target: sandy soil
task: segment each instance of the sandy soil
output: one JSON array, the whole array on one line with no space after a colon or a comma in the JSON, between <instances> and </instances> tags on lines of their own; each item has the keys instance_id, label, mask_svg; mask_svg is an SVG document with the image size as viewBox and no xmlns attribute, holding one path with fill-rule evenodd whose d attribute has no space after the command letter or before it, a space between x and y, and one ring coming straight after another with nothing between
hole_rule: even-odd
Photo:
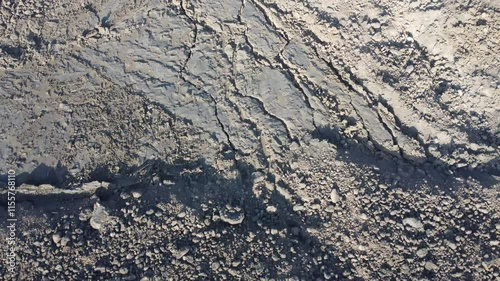
<instances>
[{"instance_id":1,"label":"sandy soil","mask_svg":"<svg viewBox=\"0 0 500 281\"><path fill-rule=\"evenodd\" d=\"M0 183L1 191L0 234L3 242L8 236L8 169L16 171L16 265L13 273L6 262L0 263L3 280L500 280L500 97L500 2L492 0L332 1L317 0L53 1L30 0L0 2ZM8 252L8 243L1 243L2 254Z\"/></svg>"}]
</instances>

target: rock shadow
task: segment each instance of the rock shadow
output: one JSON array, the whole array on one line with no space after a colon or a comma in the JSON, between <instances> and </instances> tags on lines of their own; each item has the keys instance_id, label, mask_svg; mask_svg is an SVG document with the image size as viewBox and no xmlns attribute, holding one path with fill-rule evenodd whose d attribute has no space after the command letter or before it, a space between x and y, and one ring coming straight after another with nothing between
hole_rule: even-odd
<instances>
[{"instance_id":1,"label":"rock shadow","mask_svg":"<svg viewBox=\"0 0 500 281\"><path fill-rule=\"evenodd\" d=\"M77 213L83 204L86 209L97 200L109 210L110 214L119 216L121 208L131 208L122 196L136 191L142 193L141 202L137 206L138 215L145 215L148 210L157 209L158 203L168 203L174 201L201 221L212 220L210 224L201 226L198 232L213 232L221 234L214 257L197 250L201 246L193 241L193 233L169 237L174 244L180 247L190 249L196 264L209 280L218 280L218 273L213 270L209 262L210 258L223 260L225 254L235 255L252 252L252 258L242 259L239 268L251 268L253 273L251 279L272 278L279 280L295 276L303 280L315 280L328 276L334 280L343 279L347 275L354 275L352 265L348 259L341 260L342 254L332 245L326 245L308 231L326 222L323 218L316 216L305 216L295 212L290 201L274 188L265 188L272 180L272 175L267 175L248 164L239 161L230 169L238 170L234 178L226 178L221 171L208 164L204 158L192 161L180 160L170 163L158 160L149 160L139 166L128 167L124 165L117 174L112 174L102 166L95 174L95 179L109 179L110 184L107 192L97 192L93 199L68 198L67 194L53 194L49 197L32 195L19 197L40 208L46 208L44 201L58 202L58 207L64 206ZM231 224L221 218L225 206L235 207L245 216L242 222ZM128 267L130 275L141 276L163 276L161 271L152 267L145 272L133 262L127 263L122 266ZM88 239L97 239L98 231L91 228L88 222L82 225L75 212L74 221L70 224L80 227ZM166 254L164 261L168 268L176 258L171 254ZM153 223L160 224L165 223L162 218L152 216ZM107 273L95 273L107 280L115 275ZM100 260L98 265L108 265L111 261L109 257ZM287 189L280 180L277 184ZM247 241L250 233L255 237ZM52 171L45 166L43 171ZM152 245L156 248L167 245ZM135 221L129 221L130 227ZM168 214L174 217L178 214ZM289 269L283 271L284 266ZM146 248L152 246L142 245ZM58 223L56 218L53 223Z\"/></svg>"}]
</instances>

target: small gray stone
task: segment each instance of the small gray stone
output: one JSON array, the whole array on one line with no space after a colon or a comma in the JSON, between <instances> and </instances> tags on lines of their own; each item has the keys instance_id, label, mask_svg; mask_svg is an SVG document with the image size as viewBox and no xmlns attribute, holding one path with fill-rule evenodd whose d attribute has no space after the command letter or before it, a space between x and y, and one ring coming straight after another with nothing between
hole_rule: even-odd
<instances>
[{"instance_id":1,"label":"small gray stone","mask_svg":"<svg viewBox=\"0 0 500 281\"><path fill-rule=\"evenodd\" d=\"M271 205L266 207L266 211L270 213L275 213L277 210L278 209L274 206Z\"/></svg>"},{"instance_id":2,"label":"small gray stone","mask_svg":"<svg viewBox=\"0 0 500 281\"><path fill-rule=\"evenodd\" d=\"M437 265L434 263L430 261L427 261L424 266L425 269L429 271L437 271L439 269Z\"/></svg>"},{"instance_id":3,"label":"small gray stone","mask_svg":"<svg viewBox=\"0 0 500 281\"><path fill-rule=\"evenodd\" d=\"M425 255L426 257L428 253L428 249L426 248L420 248L422 249L418 249L416 253L417 256L421 258L425 257Z\"/></svg>"},{"instance_id":4,"label":"small gray stone","mask_svg":"<svg viewBox=\"0 0 500 281\"><path fill-rule=\"evenodd\" d=\"M180 259L184 257L189 251L189 248L185 247L182 247L184 248L172 250L172 254L176 259Z\"/></svg>"},{"instance_id":5,"label":"small gray stone","mask_svg":"<svg viewBox=\"0 0 500 281\"><path fill-rule=\"evenodd\" d=\"M340 202L340 196L337 190L336 189L332 189L330 196L332 203L336 203Z\"/></svg>"},{"instance_id":6,"label":"small gray stone","mask_svg":"<svg viewBox=\"0 0 500 281\"><path fill-rule=\"evenodd\" d=\"M446 245L453 250L456 250L457 246L456 244L450 241L448 241L447 240Z\"/></svg>"},{"instance_id":7,"label":"small gray stone","mask_svg":"<svg viewBox=\"0 0 500 281\"><path fill-rule=\"evenodd\" d=\"M55 244L58 244L61 240L62 239L60 234L58 233L56 233L52 235L52 239Z\"/></svg>"},{"instance_id":8,"label":"small gray stone","mask_svg":"<svg viewBox=\"0 0 500 281\"><path fill-rule=\"evenodd\" d=\"M123 267L119 269L119 273L123 275L124 275L128 274L129 270L125 267Z\"/></svg>"},{"instance_id":9,"label":"small gray stone","mask_svg":"<svg viewBox=\"0 0 500 281\"><path fill-rule=\"evenodd\" d=\"M108 223L109 219L109 217L108 213L102 205L98 203L95 203L94 208L94 210L90 219L90 223L91 227L97 230L101 230L102 229L104 224Z\"/></svg>"},{"instance_id":10,"label":"small gray stone","mask_svg":"<svg viewBox=\"0 0 500 281\"><path fill-rule=\"evenodd\" d=\"M380 29L381 27L381 23L377 21L376 21L374 22L373 22L370 24L372 28L376 29Z\"/></svg>"},{"instance_id":11,"label":"small gray stone","mask_svg":"<svg viewBox=\"0 0 500 281\"><path fill-rule=\"evenodd\" d=\"M219 262L215 261L213 262L212 262L210 266L213 271L217 271L218 270L220 266Z\"/></svg>"},{"instance_id":12,"label":"small gray stone","mask_svg":"<svg viewBox=\"0 0 500 281\"><path fill-rule=\"evenodd\" d=\"M59 109L65 112L69 113L73 112L73 111L68 104L62 103L59 104Z\"/></svg>"},{"instance_id":13,"label":"small gray stone","mask_svg":"<svg viewBox=\"0 0 500 281\"><path fill-rule=\"evenodd\" d=\"M66 237L61 238L60 242L61 246L66 246L69 241L70 241L69 237L64 236Z\"/></svg>"},{"instance_id":14,"label":"small gray stone","mask_svg":"<svg viewBox=\"0 0 500 281\"><path fill-rule=\"evenodd\" d=\"M403 224L406 225L411 226L411 227L416 229L423 230L424 228L424 227L423 223L419 220L415 218L406 218L404 219L403 220Z\"/></svg>"},{"instance_id":15,"label":"small gray stone","mask_svg":"<svg viewBox=\"0 0 500 281\"><path fill-rule=\"evenodd\" d=\"M193 257L189 256L184 256L182 259L188 263L190 264L194 264L194 262L195 262Z\"/></svg>"}]
</instances>

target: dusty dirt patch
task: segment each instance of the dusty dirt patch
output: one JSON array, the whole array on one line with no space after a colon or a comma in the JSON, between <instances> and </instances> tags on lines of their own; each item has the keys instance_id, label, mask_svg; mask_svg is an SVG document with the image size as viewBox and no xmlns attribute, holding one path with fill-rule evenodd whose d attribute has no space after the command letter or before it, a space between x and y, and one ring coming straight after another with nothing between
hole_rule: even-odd
<instances>
[{"instance_id":1,"label":"dusty dirt patch","mask_svg":"<svg viewBox=\"0 0 500 281\"><path fill-rule=\"evenodd\" d=\"M451 1L221 1L57 1L49 5L43 1L1 2L0 35L0 186L5 189L9 168L17 172L18 248L16 274L22 280L383 280L396 278L438 280L494 280L499 277L499 119L499 9L496 1L469 1L465 4ZM1 237L6 238L7 200L2 192ZM16 277L1 263L0 272L7 280Z\"/></svg>"}]
</instances>

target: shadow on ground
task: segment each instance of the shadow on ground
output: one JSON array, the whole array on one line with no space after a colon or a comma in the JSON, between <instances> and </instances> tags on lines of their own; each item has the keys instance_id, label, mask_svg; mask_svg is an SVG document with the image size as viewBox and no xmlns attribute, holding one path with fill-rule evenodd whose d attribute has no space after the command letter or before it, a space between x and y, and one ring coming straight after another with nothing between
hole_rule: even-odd
<instances>
[{"instance_id":1,"label":"shadow on ground","mask_svg":"<svg viewBox=\"0 0 500 281\"><path fill-rule=\"evenodd\" d=\"M234 256L245 253L252 253L252 258L241 260L240 268L253 268L256 275L250 278L276 278L281 279L296 276L304 280L314 280L328 276L338 279L353 268L348 260L342 261L338 258L342 255L333 246L324 244L308 233L307 229L317 227L325 223L324 219L315 216L307 217L294 212L291 203L277 191L263 187L266 180L255 182L255 168L240 162L237 167L238 175L232 179L225 178L218 170L206 163L203 158L196 161L186 161L180 160L170 164L163 161L151 160L138 167L122 167L119 173L113 174L103 167L96 170L91 180L111 181L109 192L96 193L102 203L119 216L119 209L128 207L120 195L132 191L141 191L142 195L138 213L143 214L160 203L174 200L182 205L202 221L218 213L214 210L223 208L227 205L239 207L244 212L245 218L241 224L232 225L220 220L216 220L207 226L203 226L198 232L207 232L214 231L222 235L212 254L194 250L201 246L192 242L193 233L168 237L178 246L193 249L194 259L211 281L218 276L210 266L209 260L216 258L223 260L223 255L230 253ZM49 196L27 196L22 198L33 204L34 208L44 209L47 201L65 204L76 212L79 203L65 195L54 194ZM145 272L132 262L122 265L129 268L129 273L138 276L163 276L161 270L153 266ZM97 244L102 243L97 232L87 224L80 226L88 239L94 239ZM166 254L164 261L168 268L175 258L170 254ZM110 265L111 259L103 258L95 266ZM269 205L277 207L275 212L265 211ZM161 218L154 217L155 224L165 223ZM109 274L95 273L104 278L112 278ZM252 241L247 240L250 233L256 234ZM259 197L254 193L256 188L261 190ZM77 214L73 225L79 225ZM129 226L133 227L134 221L128 221ZM6 204L2 200L1 205L6 209ZM163 245L153 245L157 248Z\"/></svg>"}]
</instances>

